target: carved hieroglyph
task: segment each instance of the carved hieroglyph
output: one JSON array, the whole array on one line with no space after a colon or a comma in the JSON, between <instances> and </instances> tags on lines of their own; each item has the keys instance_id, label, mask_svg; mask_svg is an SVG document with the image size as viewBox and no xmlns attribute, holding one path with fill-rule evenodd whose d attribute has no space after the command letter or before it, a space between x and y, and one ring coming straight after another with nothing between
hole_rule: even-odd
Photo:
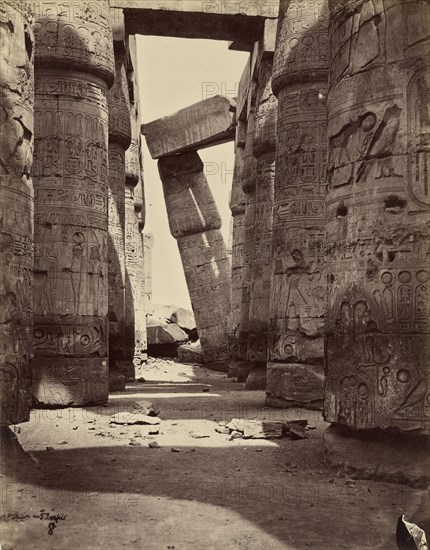
<instances>
[{"instance_id":1,"label":"carved hieroglyph","mask_svg":"<svg viewBox=\"0 0 430 550\"><path fill-rule=\"evenodd\" d=\"M231 308L229 324L229 352L232 359L237 359L238 355L238 337L241 315L241 307L244 257L243 253L244 237L244 221L245 215L246 197L242 190L241 181L244 158L244 142L236 141L234 168L230 201L230 209L232 214L233 224L232 249L231 296ZM236 129L237 135L241 133L243 125L246 131L246 123L240 120Z\"/></svg>"},{"instance_id":2,"label":"carved hieroglyph","mask_svg":"<svg viewBox=\"0 0 430 550\"><path fill-rule=\"evenodd\" d=\"M272 87L278 99L277 149L272 250L272 275L268 379L267 386L267 403L289 406L301 404L311 407L321 407L323 394L323 331L326 291L324 268L326 169L326 105L328 70L327 48L328 36L327 0L292 1L281 0L280 16L273 70Z\"/></svg>"},{"instance_id":3,"label":"carved hieroglyph","mask_svg":"<svg viewBox=\"0 0 430 550\"><path fill-rule=\"evenodd\" d=\"M203 164L196 152L189 152L160 159L158 163L168 215L170 231L177 241L205 361L220 370L228 367L222 363L229 360L227 336L228 319L230 311L230 264L226 251L224 240L220 231L221 221L216 205L203 172Z\"/></svg>"},{"instance_id":4,"label":"carved hieroglyph","mask_svg":"<svg viewBox=\"0 0 430 550\"><path fill-rule=\"evenodd\" d=\"M35 30L36 39L35 60L37 72L35 82L35 141L33 170L35 191L35 245L34 288L33 389L35 400L50 405L80 405L105 402L108 395L107 372L107 299L108 295L107 234L108 116L106 93L114 78L112 39L106 2L85 2L70 4L54 2L39 2Z\"/></svg>"},{"instance_id":5,"label":"carved hieroglyph","mask_svg":"<svg viewBox=\"0 0 430 550\"><path fill-rule=\"evenodd\" d=\"M430 431L429 353L430 279L429 257L430 251L429 218L430 90L430 6L428 2L393 0L388 10L378 1L352 1L340 7L333 1L330 29L331 58L328 108L329 160L329 191L327 199L327 266L328 276L327 349L327 379L324 402L326 420L358 429L395 427L404 430Z\"/></svg>"},{"instance_id":6,"label":"carved hieroglyph","mask_svg":"<svg viewBox=\"0 0 430 550\"><path fill-rule=\"evenodd\" d=\"M241 313L238 340L239 347L238 354L238 358L243 361L247 361L247 355L249 335L249 316L251 285L251 261L253 256L254 240L255 202L256 166L256 159L253 155L253 142L255 130L255 110L253 105L248 115L246 139L241 181L242 189L245 194L246 200L244 223L243 263L242 278Z\"/></svg>"},{"instance_id":7,"label":"carved hieroglyph","mask_svg":"<svg viewBox=\"0 0 430 550\"><path fill-rule=\"evenodd\" d=\"M249 360L267 364L267 346L269 323L269 311L271 272L271 251L275 166L276 140L277 100L271 89L271 80L272 64L267 60L261 62L259 73L255 131L252 149L253 154L256 159L255 198L255 205L253 235L253 250L250 263L251 271L251 281L249 315L249 330L247 356Z\"/></svg>"},{"instance_id":8,"label":"carved hieroglyph","mask_svg":"<svg viewBox=\"0 0 430 550\"><path fill-rule=\"evenodd\" d=\"M122 42L115 42L115 82L108 94L109 116L109 147L108 230L109 284L109 353L110 367L114 368L114 361L132 360L133 356L127 357L125 341L125 288L126 282L125 259L125 154L131 142L130 104L125 65L126 61L126 55ZM132 203L132 197L128 202Z\"/></svg>"},{"instance_id":9,"label":"carved hieroglyph","mask_svg":"<svg viewBox=\"0 0 430 550\"><path fill-rule=\"evenodd\" d=\"M32 350L32 316L33 312L32 297L33 275L33 186L30 176L32 160L33 126L33 57L34 47L33 28L34 20L31 11L21 2L7 0L0 7L0 103L2 116L0 123L0 333L0 425L15 424L29 420L31 404L31 379L30 358Z\"/></svg>"}]
</instances>

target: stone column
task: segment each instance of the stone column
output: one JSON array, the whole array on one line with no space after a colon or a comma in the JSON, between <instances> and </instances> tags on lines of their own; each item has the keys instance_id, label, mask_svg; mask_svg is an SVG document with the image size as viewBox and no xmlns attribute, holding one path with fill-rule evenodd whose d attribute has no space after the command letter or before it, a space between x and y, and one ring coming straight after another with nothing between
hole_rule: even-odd
<instances>
[{"instance_id":1,"label":"stone column","mask_svg":"<svg viewBox=\"0 0 430 550\"><path fill-rule=\"evenodd\" d=\"M160 158L158 165L165 198L171 233L177 240L201 344L206 364L218 370L228 370L228 357L227 327L230 310L230 264L227 257L225 244L220 231L221 220L215 203L203 172L203 164L196 151Z\"/></svg>"},{"instance_id":2,"label":"stone column","mask_svg":"<svg viewBox=\"0 0 430 550\"><path fill-rule=\"evenodd\" d=\"M49 406L83 405L106 402L108 395L107 328L107 162L108 116L106 94L114 75L111 26L108 17L108 2L69 4L40 1L36 20L35 141L33 174L35 187L35 232L33 390L36 401Z\"/></svg>"},{"instance_id":3,"label":"stone column","mask_svg":"<svg viewBox=\"0 0 430 550\"><path fill-rule=\"evenodd\" d=\"M268 346L269 311L271 276L271 251L275 165L276 139L277 100L271 89L271 81L272 63L266 60L261 62L259 70L256 121L252 150L254 156L257 160L256 165L255 206L253 237L253 251L250 263L251 271L251 285L249 315L249 331L247 351L248 360L255 362L255 371L247 378L247 387L251 389L266 389L266 373Z\"/></svg>"},{"instance_id":4,"label":"stone column","mask_svg":"<svg viewBox=\"0 0 430 550\"><path fill-rule=\"evenodd\" d=\"M126 153L125 208L126 239L125 244L126 283L125 294L125 321L126 353L129 375L134 377L134 367L139 367L142 361L142 355L145 351L145 343L142 339L141 334L146 332L146 318L142 303L142 293L140 277L144 274L143 259L143 245L142 236L139 229L139 212L142 208L141 191L139 204L135 200L139 192L138 187L141 188L140 175L139 149L140 127L138 120L137 99L136 96L131 104L131 131L132 137L130 146Z\"/></svg>"},{"instance_id":5,"label":"stone column","mask_svg":"<svg viewBox=\"0 0 430 550\"><path fill-rule=\"evenodd\" d=\"M247 132L241 181L242 189L246 197L246 202L244 220L243 268L242 277L241 312L240 318L239 337L238 335L239 348L238 357L240 361L238 372L238 380L244 382L253 366L248 360L249 322L250 295L251 293L251 261L253 256L255 219L255 195L256 173L256 160L253 154L253 143L255 128L255 111L253 105L248 115Z\"/></svg>"},{"instance_id":6,"label":"stone column","mask_svg":"<svg viewBox=\"0 0 430 550\"><path fill-rule=\"evenodd\" d=\"M108 242L109 268L109 355L111 371L118 370L124 370L125 362L131 357L127 358L125 342L125 285L126 281L125 262L125 154L131 142L130 106L126 73L126 54L123 42L117 41L113 44L115 48L115 82L108 94L109 116L109 188L108 193L109 215Z\"/></svg>"},{"instance_id":7,"label":"stone column","mask_svg":"<svg viewBox=\"0 0 430 550\"><path fill-rule=\"evenodd\" d=\"M144 281L145 295L144 308L147 315L153 313L152 281L152 255L154 244L154 238L152 234L142 233L143 237L144 249ZM140 222L141 233L143 230L144 222Z\"/></svg>"},{"instance_id":8,"label":"stone column","mask_svg":"<svg viewBox=\"0 0 430 550\"><path fill-rule=\"evenodd\" d=\"M148 246L148 252L145 251L145 238L143 233L145 222L145 211L144 192L143 193L144 182L143 171L141 167L139 181L135 189L134 201L134 205L137 222L134 226L134 238L136 254L136 262L137 266L136 273L136 288L137 298L135 306L135 365L136 367L142 365L147 359L147 341L146 316L148 307L146 289L147 284L151 285L150 292L152 296L152 280L150 275L151 267L151 246ZM148 281L145 279L149 272ZM149 235L150 239L153 236Z\"/></svg>"},{"instance_id":9,"label":"stone column","mask_svg":"<svg viewBox=\"0 0 430 550\"><path fill-rule=\"evenodd\" d=\"M34 81L33 62L34 42L33 31L34 19L31 10L20 2L8 0L0 7L1 64L0 79L0 103L2 115L0 123L0 295L0 425L17 424L29 420L31 404L31 377L30 358L32 351L32 325L33 306L32 302L33 268L33 185L30 177L34 118L33 113L33 91Z\"/></svg>"},{"instance_id":10,"label":"stone column","mask_svg":"<svg viewBox=\"0 0 430 550\"><path fill-rule=\"evenodd\" d=\"M232 359L237 361L238 357L238 337L240 324L244 257L243 253L244 239L244 225L246 198L242 190L241 182L244 157L244 149L246 134L246 123L243 121L238 121L236 132L236 139L234 169L230 202L230 208L232 215L233 225L232 248L232 264L231 279L232 283L231 296L231 308L229 326L229 352Z\"/></svg>"},{"instance_id":11,"label":"stone column","mask_svg":"<svg viewBox=\"0 0 430 550\"><path fill-rule=\"evenodd\" d=\"M272 251L273 259L270 317L269 359L267 381L267 404L278 406L304 406L310 408L322 408L324 360L323 332L326 290L324 267L326 170L326 104L328 73L327 47L328 31L327 0L312 0L308 2L281 0L278 31L273 70L272 87L278 101L277 145Z\"/></svg>"},{"instance_id":12,"label":"stone column","mask_svg":"<svg viewBox=\"0 0 430 550\"><path fill-rule=\"evenodd\" d=\"M329 166L330 187L327 199L327 239L328 301L327 324L327 378L324 399L324 416L327 421L355 430L393 429L399 432L430 433L429 345L430 292L429 171L430 141L430 60L429 4L415 0L394 0L386 10L382 4L357 0L339 5L332 1L330 32L331 50L331 85L328 102Z\"/></svg>"}]
</instances>

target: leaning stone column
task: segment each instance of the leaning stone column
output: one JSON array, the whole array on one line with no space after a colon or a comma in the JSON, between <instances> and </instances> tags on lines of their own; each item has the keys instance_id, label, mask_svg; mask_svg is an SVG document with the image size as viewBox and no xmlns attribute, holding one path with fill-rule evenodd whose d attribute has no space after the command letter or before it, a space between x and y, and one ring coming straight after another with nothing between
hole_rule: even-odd
<instances>
[{"instance_id":1,"label":"leaning stone column","mask_svg":"<svg viewBox=\"0 0 430 550\"><path fill-rule=\"evenodd\" d=\"M331 85L328 104L329 162L330 187L327 202L328 311L327 316L327 379L324 398L324 415L326 420L343 427L342 437L372 429L395 430L397 439L379 434L387 456L404 449L403 459L407 461L397 468L404 478L410 479L411 471L426 467L422 453L429 453L424 440L420 440L411 455L400 439L401 433L430 433L429 339L430 300L429 233L430 79L430 37L428 24L429 4L415 0L394 0L386 10L384 5L357 0L346 3L331 2ZM380 472L390 463L391 458L380 460ZM360 459L357 455L348 457L350 463ZM326 434L330 444L329 432L333 435L333 425Z\"/></svg>"},{"instance_id":2,"label":"leaning stone column","mask_svg":"<svg viewBox=\"0 0 430 550\"><path fill-rule=\"evenodd\" d=\"M255 218L255 195L256 173L256 160L253 154L253 143L255 128L255 109L254 102L248 115L247 132L241 181L242 189L246 197L246 202L244 220L244 232L242 285L241 308L240 323L238 340L239 344L239 348L238 357L240 361L238 372L238 380L244 382L255 364L248 361L249 323L249 315L251 288L251 262L253 257Z\"/></svg>"},{"instance_id":3,"label":"leaning stone column","mask_svg":"<svg viewBox=\"0 0 430 550\"><path fill-rule=\"evenodd\" d=\"M326 102L328 74L327 48L328 34L327 0L308 2L282 0L273 69L272 88L278 100L277 146L272 251L272 287L271 292L269 358L267 381L267 404L277 406L304 406L310 408L321 408L323 395L323 363L324 357L323 332L326 291L324 265L326 169Z\"/></svg>"},{"instance_id":4,"label":"leaning stone column","mask_svg":"<svg viewBox=\"0 0 430 550\"><path fill-rule=\"evenodd\" d=\"M1 38L0 103L2 115L0 123L0 325L0 425L17 424L29 420L31 404L31 377L30 358L32 351L32 325L33 306L32 301L33 273L33 185L30 177L34 118L33 113L33 87L34 83L33 62L34 42L33 31L34 19L31 10L21 2L7 0L0 8L0 30Z\"/></svg>"},{"instance_id":5,"label":"leaning stone column","mask_svg":"<svg viewBox=\"0 0 430 550\"><path fill-rule=\"evenodd\" d=\"M35 204L34 338L33 389L35 400L44 405L82 405L105 402L108 396L107 327L107 132L108 116L106 95L114 77L111 27L108 16L108 2L83 2L74 4L40 1L36 25L35 136L34 164Z\"/></svg>"},{"instance_id":6,"label":"leaning stone column","mask_svg":"<svg viewBox=\"0 0 430 550\"><path fill-rule=\"evenodd\" d=\"M259 71L256 122L252 150L254 156L257 160L256 164L255 207L253 235L253 251L250 264L251 270L251 286L249 312L249 331L247 351L248 360L255 362L255 370L247 378L247 387L251 389L266 389L266 371L268 347L269 311L271 276L271 249L275 168L277 101L271 89L271 81L272 63L267 60L261 63Z\"/></svg>"},{"instance_id":7,"label":"leaning stone column","mask_svg":"<svg viewBox=\"0 0 430 550\"><path fill-rule=\"evenodd\" d=\"M109 349L110 371L123 370L127 360L125 340L125 286L126 280L125 261L125 153L131 142L130 106L126 73L126 54L123 42L115 40L115 82L108 95L109 115L109 185L108 196L109 212L108 235L109 273Z\"/></svg>"},{"instance_id":8,"label":"leaning stone column","mask_svg":"<svg viewBox=\"0 0 430 550\"><path fill-rule=\"evenodd\" d=\"M246 123L239 120L236 129L236 139L234 169L230 201L230 208L233 220L232 257L232 266L231 279L232 283L231 296L231 308L229 324L229 352L232 360L237 360L238 356L238 337L241 314L241 308L244 258L243 256L244 234L244 225L246 198L242 190L241 181L244 158L244 149L246 133Z\"/></svg>"},{"instance_id":9,"label":"leaning stone column","mask_svg":"<svg viewBox=\"0 0 430 550\"><path fill-rule=\"evenodd\" d=\"M198 331L205 361L210 366L218 370L227 370L229 361L227 334L227 327L230 310L230 263L227 257L225 243L220 231L221 220L215 203L203 172L203 164L196 151L189 152L161 158L158 163L165 198L171 233L177 240Z\"/></svg>"}]
</instances>

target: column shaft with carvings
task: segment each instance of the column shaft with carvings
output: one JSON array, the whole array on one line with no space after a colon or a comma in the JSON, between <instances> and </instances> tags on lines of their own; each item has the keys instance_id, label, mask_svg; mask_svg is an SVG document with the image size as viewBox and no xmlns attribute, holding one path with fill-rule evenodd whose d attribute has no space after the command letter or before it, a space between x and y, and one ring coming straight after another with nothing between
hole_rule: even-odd
<instances>
[{"instance_id":1,"label":"column shaft with carvings","mask_svg":"<svg viewBox=\"0 0 430 550\"><path fill-rule=\"evenodd\" d=\"M193 151L172 156L165 157L159 160L159 170L165 198L171 233L177 240L204 357L205 363L219 370L227 370L229 357L227 335L230 310L230 263L227 257L225 243L220 231L221 221L216 205L203 172L203 165L197 153Z\"/></svg>"},{"instance_id":2,"label":"column shaft with carvings","mask_svg":"<svg viewBox=\"0 0 430 550\"><path fill-rule=\"evenodd\" d=\"M133 100L131 104L131 133L132 137L130 146L126 153L125 210L126 238L125 242L126 282L125 302L126 306L125 326L126 348L127 359L131 359L135 368L140 366L146 352L145 342L146 324L146 316L142 301L143 292L141 279L144 274L143 257L143 242L141 233L139 229L139 212L142 208L142 202L140 155L139 141L140 137L140 126L138 116L138 107L137 88L134 84Z\"/></svg>"},{"instance_id":3,"label":"column shaft with carvings","mask_svg":"<svg viewBox=\"0 0 430 550\"><path fill-rule=\"evenodd\" d=\"M114 76L112 41L107 2L85 2L67 5L41 0L35 28L36 42L34 182L35 188L35 232L33 390L36 401L50 406L79 405L105 402L108 396L107 303L108 292L107 279L107 210L108 114L106 96Z\"/></svg>"},{"instance_id":4,"label":"column shaft with carvings","mask_svg":"<svg viewBox=\"0 0 430 550\"><path fill-rule=\"evenodd\" d=\"M241 182L242 189L246 197L246 202L244 220L244 232L242 286L241 311L239 333L238 339L239 343L239 350L238 357L241 363L238 373L238 377L240 381L244 381L251 370L253 365L248 362L248 345L250 332L249 321L249 316L251 289L251 264L253 257L254 240L255 218L255 196L256 174L256 159L253 155L253 143L255 128L255 109L254 102L248 114L247 125L247 131Z\"/></svg>"},{"instance_id":5,"label":"column shaft with carvings","mask_svg":"<svg viewBox=\"0 0 430 550\"><path fill-rule=\"evenodd\" d=\"M255 210L254 220L253 251L251 262L251 286L249 316L249 332L247 353L248 359L257 363L259 370L266 368L269 321L270 288L271 280L271 250L275 169L276 137L277 101L271 89L271 80L272 64L268 59L261 63L259 70L257 103L255 131L253 143L253 155L257 159L256 166Z\"/></svg>"},{"instance_id":6,"label":"column shaft with carvings","mask_svg":"<svg viewBox=\"0 0 430 550\"><path fill-rule=\"evenodd\" d=\"M20 2L7 0L0 8L1 61L0 82L0 103L2 115L0 123L0 345L0 425L18 424L29 420L31 404L31 377L30 358L32 351L32 323L33 307L32 298L33 276L33 186L30 174L32 162L32 149L34 119L33 108L33 92L34 80L33 63L34 57L33 16L30 9Z\"/></svg>"},{"instance_id":7,"label":"column shaft with carvings","mask_svg":"<svg viewBox=\"0 0 430 550\"><path fill-rule=\"evenodd\" d=\"M146 291L152 284L150 273L151 267L151 252L149 246L147 251L145 248L145 237L143 233L145 222L144 178L143 173L143 168L141 165L139 181L135 189L134 200L134 204L137 223L134 227L135 230L134 239L137 258L136 262L138 267L136 271L136 288L137 298L135 306L136 339L135 362L135 366L142 365L147 359L147 340L146 317L149 305ZM140 160L142 159L140 153Z\"/></svg>"},{"instance_id":8,"label":"column shaft with carvings","mask_svg":"<svg viewBox=\"0 0 430 550\"><path fill-rule=\"evenodd\" d=\"M331 3L330 43L331 47L331 86L328 99L329 177L330 184L327 200L327 268L328 272L327 353L327 378L324 400L324 414L327 421L354 429L389 428L406 431L417 430L428 434L430 430L429 352L430 282L429 258L430 248L429 218L430 94L430 54L429 3L409 0L394 0L386 10L382 3L357 1Z\"/></svg>"},{"instance_id":9,"label":"column shaft with carvings","mask_svg":"<svg viewBox=\"0 0 430 550\"><path fill-rule=\"evenodd\" d=\"M125 252L125 154L131 142L130 104L126 73L126 53L123 43L118 40L115 44L115 82L108 94L109 114L109 182L108 198L109 210L108 234L109 276L109 357L111 370L122 369L121 362L128 360L125 343L125 287L126 283Z\"/></svg>"},{"instance_id":10,"label":"column shaft with carvings","mask_svg":"<svg viewBox=\"0 0 430 550\"><path fill-rule=\"evenodd\" d=\"M311 408L322 408L324 373L324 350L323 339L326 290L324 267L326 171L326 100L328 83L328 62L327 55L328 29L327 0L292 1L281 0L279 23L273 69L272 88L278 99L277 147L272 251L273 259L270 317L269 359L267 379L267 404L278 406L304 406Z\"/></svg>"},{"instance_id":11,"label":"column shaft with carvings","mask_svg":"<svg viewBox=\"0 0 430 550\"><path fill-rule=\"evenodd\" d=\"M153 313L153 303L152 280L152 259L154 244L154 238L153 234L142 233L143 237L144 249L144 289L145 298L144 302L145 306L144 307L146 314L150 314ZM141 233L143 230L144 225L141 224Z\"/></svg>"},{"instance_id":12,"label":"column shaft with carvings","mask_svg":"<svg viewBox=\"0 0 430 550\"><path fill-rule=\"evenodd\" d=\"M241 316L242 289L244 257L243 253L244 239L244 225L246 198L242 190L241 181L244 158L244 148L246 140L246 122L239 120L236 129L234 170L230 201L230 206L233 222L232 253L232 266L231 279L232 283L231 296L231 309L229 325L229 351L232 359L237 361L238 355L238 338Z\"/></svg>"}]
</instances>

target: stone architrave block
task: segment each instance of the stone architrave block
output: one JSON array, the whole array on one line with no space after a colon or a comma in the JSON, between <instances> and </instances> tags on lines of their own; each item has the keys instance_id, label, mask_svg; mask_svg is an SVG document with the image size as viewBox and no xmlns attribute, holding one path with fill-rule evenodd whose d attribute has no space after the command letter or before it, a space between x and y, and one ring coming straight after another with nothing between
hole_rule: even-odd
<instances>
[{"instance_id":1,"label":"stone architrave block","mask_svg":"<svg viewBox=\"0 0 430 550\"><path fill-rule=\"evenodd\" d=\"M146 139L151 156L156 159L182 152L199 149L235 140L235 118L236 104L234 100L218 95L199 102L180 110L173 114L142 125L141 130Z\"/></svg>"}]
</instances>

